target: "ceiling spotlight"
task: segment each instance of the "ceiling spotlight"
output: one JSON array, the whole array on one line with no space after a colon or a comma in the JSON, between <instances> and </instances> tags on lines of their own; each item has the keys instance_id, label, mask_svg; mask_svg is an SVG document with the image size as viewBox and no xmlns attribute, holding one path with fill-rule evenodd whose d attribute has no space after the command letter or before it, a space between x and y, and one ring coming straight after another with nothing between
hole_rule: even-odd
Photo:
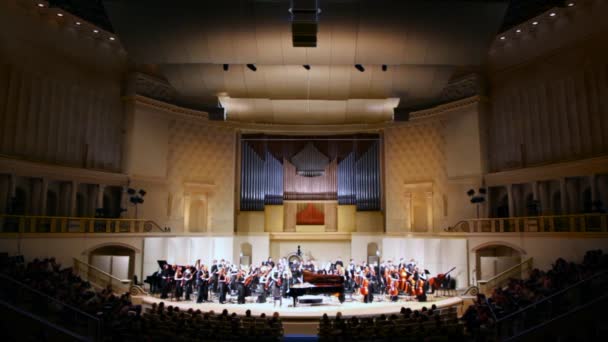
<instances>
[{"instance_id":1,"label":"ceiling spotlight","mask_svg":"<svg viewBox=\"0 0 608 342\"><path fill-rule=\"evenodd\" d=\"M570 2L569 4L568 2L568 7L573 7L575 5L574 2Z\"/></svg>"},{"instance_id":2,"label":"ceiling spotlight","mask_svg":"<svg viewBox=\"0 0 608 342\"><path fill-rule=\"evenodd\" d=\"M383 64L382 67L382 71L385 72L387 71L388 67L386 64Z\"/></svg>"},{"instance_id":3,"label":"ceiling spotlight","mask_svg":"<svg viewBox=\"0 0 608 342\"><path fill-rule=\"evenodd\" d=\"M552 12L548 15L551 17L555 17L556 15L556 13L554 12Z\"/></svg>"},{"instance_id":4,"label":"ceiling spotlight","mask_svg":"<svg viewBox=\"0 0 608 342\"><path fill-rule=\"evenodd\" d=\"M307 70L310 70L311 68L311 66L307 64L303 65L303 68Z\"/></svg>"},{"instance_id":5,"label":"ceiling spotlight","mask_svg":"<svg viewBox=\"0 0 608 342\"><path fill-rule=\"evenodd\" d=\"M255 72L256 70L257 72L257 67L253 64L247 64L246 67Z\"/></svg>"},{"instance_id":6,"label":"ceiling spotlight","mask_svg":"<svg viewBox=\"0 0 608 342\"><path fill-rule=\"evenodd\" d=\"M81 24L81 22L77 21L75 24L78 26L82 25Z\"/></svg>"},{"instance_id":7,"label":"ceiling spotlight","mask_svg":"<svg viewBox=\"0 0 608 342\"><path fill-rule=\"evenodd\" d=\"M57 13L57 16L62 17L64 16L63 13Z\"/></svg>"},{"instance_id":8,"label":"ceiling spotlight","mask_svg":"<svg viewBox=\"0 0 608 342\"><path fill-rule=\"evenodd\" d=\"M505 36L501 36L500 39L500 40L504 40L507 38Z\"/></svg>"},{"instance_id":9,"label":"ceiling spotlight","mask_svg":"<svg viewBox=\"0 0 608 342\"><path fill-rule=\"evenodd\" d=\"M535 21L531 24L534 25L538 25L538 21Z\"/></svg>"},{"instance_id":10,"label":"ceiling spotlight","mask_svg":"<svg viewBox=\"0 0 608 342\"><path fill-rule=\"evenodd\" d=\"M355 67L358 71L363 72L365 71L365 67L364 69L363 65L359 64L356 64Z\"/></svg>"},{"instance_id":11,"label":"ceiling spotlight","mask_svg":"<svg viewBox=\"0 0 608 342\"><path fill-rule=\"evenodd\" d=\"M99 30L95 29L94 28L93 33L97 33L95 34L99 33Z\"/></svg>"},{"instance_id":12,"label":"ceiling spotlight","mask_svg":"<svg viewBox=\"0 0 608 342\"><path fill-rule=\"evenodd\" d=\"M109 40L114 41L115 39L115 37L109 37Z\"/></svg>"},{"instance_id":13,"label":"ceiling spotlight","mask_svg":"<svg viewBox=\"0 0 608 342\"><path fill-rule=\"evenodd\" d=\"M38 3L37 6L42 8L46 6L42 3Z\"/></svg>"},{"instance_id":14,"label":"ceiling spotlight","mask_svg":"<svg viewBox=\"0 0 608 342\"><path fill-rule=\"evenodd\" d=\"M228 71L229 69L229 64L223 64L223 69L224 71Z\"/></svg>"},{"instance_id":15,"label":"ceiling spotlight","mask_svg":"<svg viewBox=\"0 0 608 342\"><path fill-rule=\"evenodd\" d=\"M516 33L520 33L523 31L521 29L517 29L516 32Z\"/></svg>"}]
</instances>

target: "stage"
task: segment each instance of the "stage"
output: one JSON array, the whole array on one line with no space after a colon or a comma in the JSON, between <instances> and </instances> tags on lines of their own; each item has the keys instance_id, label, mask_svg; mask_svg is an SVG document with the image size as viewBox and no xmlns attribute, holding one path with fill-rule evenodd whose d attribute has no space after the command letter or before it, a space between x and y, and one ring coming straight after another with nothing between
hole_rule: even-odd
<instances>
[{"instance_id":1,"label":"stage","mask_svg":"<svg viewBox=\"0 0 608 342\"><path fill-rule=\"evenodd\" d=\"M424 307L430 308L434 304L439 308L462 305L463 300L459 297L435 297L425 302L411 301L400 301L396 302L384 301L377 301L367 304L362 302L359 296L353 296L352 302L347 295L347 301L341 304L336 297L325 297L322 305L311 305L299 304L294 308L292 298L283 299L282 306L274 306L272 302L239 304L231 303L221 304L214 302L198 304L194 301L181 301L165 300L152 296L138 296L137 298L146 306L156 303L164 302L166 306L176 306L183 310L193 309L205 312L212 311L220 314L225 308L231 313L235 312L240 316L245 315L246 310L251 310L252 316L258 316L263 313L270 317L275 311L279 313L283 321L306 321L317 320L325 313L331 316L335 316L337 312L341 312L344 317L357 316L364 316L399 313L402 307L418 310Z\"/></svg>"}]
</instances>

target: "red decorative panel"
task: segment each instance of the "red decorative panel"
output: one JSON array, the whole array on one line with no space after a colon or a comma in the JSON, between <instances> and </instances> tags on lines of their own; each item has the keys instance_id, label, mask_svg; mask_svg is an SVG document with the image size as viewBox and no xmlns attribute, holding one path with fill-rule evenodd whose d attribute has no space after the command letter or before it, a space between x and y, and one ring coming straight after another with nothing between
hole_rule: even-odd
<instances>
[{"instance_id":1,"label":"red decorative panel","mask_svg":"<svg viewBox=\"0 0 608 342\"><path fill-rule=\"evenodd\" d=\"M296 215L296 225L324 225L325 218L324 211L324 203L317 204L309 203L298 203L298 211Z\"/></svg>"}]
</instances>

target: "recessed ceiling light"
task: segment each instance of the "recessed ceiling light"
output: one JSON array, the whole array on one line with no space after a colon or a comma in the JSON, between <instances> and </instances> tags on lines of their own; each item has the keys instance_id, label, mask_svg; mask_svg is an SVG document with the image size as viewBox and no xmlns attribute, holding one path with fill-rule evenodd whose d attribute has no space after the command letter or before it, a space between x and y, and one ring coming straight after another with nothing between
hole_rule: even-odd
<instances>
[{"instance_id":1,"label":"recessed ceiling light","mask_svg":"<svg viewBox=\"0 0 608 342\"><path fill-rule=\"evenodd\" d=\"M538 25L538 21L535 21L531 24L534 25Z\"/></svg>"},{"instance_id":2,"label":"recessed ceiling light","mask_svg":"<svg viewBox=\"0 0 608 342\"><path fill-rule=\"evenodd\" d=\"M94 28L93 33L99 33L99 30L95 29Z\"/></svg>"},{"instance_id":3,"label":"recessed ceiling light","mask_svg":"<svg viewBox=\"0 0 608 342\"><path fill-rule=\"evenodd\" d=\"M500 39L500 40L504 40L507 38L505 36L501 36Z\"/></svg>"},{"instance_id":4,"label":"recessed ceiling light","mask_svg":"<svg viewBox=\"0 0 608 342\"><path fill-rule=\"evenodd\" d=\"M61 17L65 16L61 13L57 13L57 16Z\"/></svg>"},{"instance_id":5,"label":"recessed ceiling light","mask_svg":"<svg viewBox=\"0 0 608 342\"><path fill-rule=\"evenodd\" d=\"M523 31L521 29L517 29L516 32L516 33L520 33Z\"/></svg>"},{"instance_id":6,"label":"recessed ceiling light","mask_svg":"<svg viewBox=\"0 0 608 342\"><path fill-rule=\"evenodd\" d=\"M109 40L114 41L115 39L115 37L109 37Z\"/></svg>"},{"instance_id":7,"label":"recessed ceiling light","mask_svg":"<svg viewBox=\"0 0 608 342\"><path fill-rule=\"evenodd\" d=\"M41 8L46 6L42 3L39 3L37 4L39 8L40 6Z\"/></svg>"},{"instance_id":8,"label":"recessed ceiling light","mask_svg":"<svg viewBox=\"0 0 608 342\"><path fill-rule=\"evenodd\" d=\"M555 12L552 12L548 15L551 17L557 16L556 15L556 13Z\"/></svg>"},{"instance_id":9,"label":"recessed ceiling light","mask_svg":"<svg viewBox=\"0 0 608 342\"><path fill-rule=\"evenodd\" d=\"M74 23L79 26L81 25L81 22L76 21L78 22Z\"/></svg>"},{"instance_id":10,"label":"recessed ceiling light","mask_svg":"<svg viewBox=\"0 0 608 342\"><path fill-rule=\"evenodd\" d=\"M569 4L568 2L568 7L573 7L575 5L574 2L570 2Z\"/></svg>"}]
</instances>

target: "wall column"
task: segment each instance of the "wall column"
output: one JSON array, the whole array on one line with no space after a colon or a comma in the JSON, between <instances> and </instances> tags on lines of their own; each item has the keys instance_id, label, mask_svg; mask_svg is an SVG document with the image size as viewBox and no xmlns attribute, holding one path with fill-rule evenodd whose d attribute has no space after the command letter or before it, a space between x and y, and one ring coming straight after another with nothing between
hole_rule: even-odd
<instances>
[{"instance_id":1,"label":"wall column","mask_svg":"<svg viewBox=\"0 0 608 342\"><path fill-rule=\"evenodd\" d=\"M104 193L105 189L105 185L101 184L98 184L97 188L96 205L95 212L97 212L97 209L104 209L103 198Z\"/></svg>"},{"instance_id":2,"label":"wall column","mask_svg":"<svg viewBox=\"0 0 608 342\"><path fill-rule=\"evenodd\" d=\"M190 218L191 196L189 194L184 196L184 231L188 232L190 229L190 224L189 226Z\"/></svg>"},{"instance_id":3,"label":"wall column","mask_svg":"<svg viewBox=\"0 0 608 342\"><path fill-rule=\"evenodd\" d=\"M508 201L509 218L510 217L514 217L515 215L515 209L513 193L513 189L512 184L509 184L505 186L507 191Z\"/></svg>"},{"instance_id":4,"label":"wall column","mask_svg":"<svg viewBox=\"0 0 608 342\"><path fill-rule=\"evenodd\" d=\"M565 178L561 178L559 179L560 185L560 191L561 197L560 195L561 202L561 206L562 214L567 214L568 212L568 197L566 184L566 180Z\"/></svg>"},{"instance_id":5,"label":"wall column","mask_svg":"<svg viewBox=\"0 0 608 342\"><path fill-rule=\"evenodd\" d=\"M589 181L591 193L592 211L593 209L593 203L597 201L599 198L598 193L597 178L595 174L593 174L589 176Z\"/></svg>"},{"instance_id":6,"label":"wall column","mask_svg":"<svg viewBox=\"0 0 608 342\"><path fill-rule=\"evenodd\" d=\"M43 216L47 215L46 209L47 205L48 182L48 178L45 177L41 179L40 197L39 208L39 214Z\"/></svg>"},{"instance_id":7,"label":"wall column","mask_svg":"<svg viewBox=\"0 0 608 342\"><path fill-rule=\"evenodd\" d=\"M70 193L69 216L74 217L76 216L76 202L77 194L78 184L76 181L72 181L70 187Z\"/></svg>"},{"instance_id":8,"label":"wall column","mask_svg":"<svg viewBox=\"0 0 608 342\"><path fill-rule=\"evenodd\" d=\"M410 232L412 231L413 206L412 199L412 192L408 192L404 194L404 207L405 205L404 212L406 213L405 222L405 231Z\"/></svg>"},{"instance_id":9,"label":"wall column","mask_svg":"<svg viewBox=\"0 0 608 342\"><path fill-rule=\"evenodd\" d=\"M427 224L428 228L427 230L428 232L432 232L434 231L433 212L433 192L425 192L425 203L427 208L426 213L427 211Z\"/></svg>"}]
</instances>

